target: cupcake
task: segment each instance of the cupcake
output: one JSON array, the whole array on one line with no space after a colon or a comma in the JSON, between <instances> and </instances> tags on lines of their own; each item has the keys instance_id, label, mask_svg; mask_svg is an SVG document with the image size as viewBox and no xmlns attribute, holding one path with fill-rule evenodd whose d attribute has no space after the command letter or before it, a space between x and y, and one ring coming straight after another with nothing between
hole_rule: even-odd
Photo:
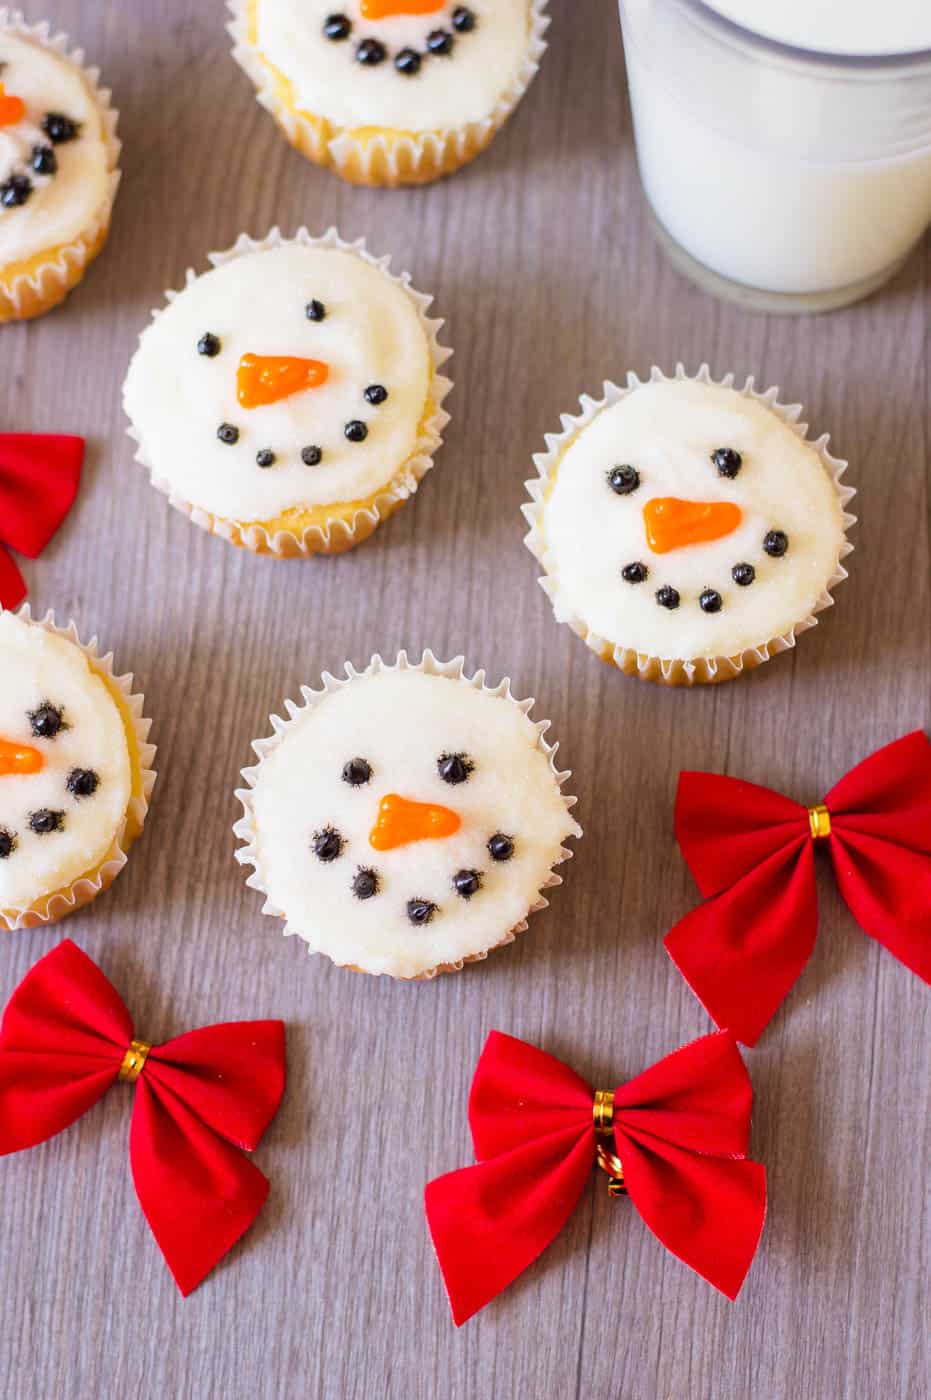
<instances>
[{"instance_id":1,"label":"cupcake","mask_svg":"<svg viewBox=\"0 0 931 1400\"><path fill-rule=\"evenodd\" d=\"M242 236L230 251L209 255L214 269L198 277L189 271L186 284L143 332L124 384L124 405L141 462L149 469L154 485L197 524L255 552L286 556L341 552L357 545L414 492L430 467L448 417L442 405L451 384L439 371L450 352L437 343L438 323L425 315L431 301L366 252L363 242L344 243L333 230L317 240L301 229L293 239L283 239L275 228L261 243Z\"/></svg>"},{"instance_id":2,"label":"cupcake","mask_svg":"<svg viewBox=\"0 0 931 1400\"><path fill-rule=\"evenodd\" d=\"M426 183L456 170L481 153L514 110L536 72L544 50L545 0L472 0L467 6L442 0L354 0L335 10L333 0L230 0L234 55L256 86L259 100L271 113L289 141L307 157L355 183L386 186Z\"/></svg>"},{"instance_id":3,"label":"cupcake","mask_svg":"<svg viewBox=\"0 0 931 1400\"><path fill-rule=\"evenodd\" d=\"M392 667L376 656L361 674L347 665L347 681L324 674L322 691L302 690L303 705L287 704L288 720L272 717L273 736L253 744L260 763L242 772L249 787L236 793L245 810L234 831L244 844L236 859L254 868L247 883L267 896L263 912L285 919L285 934L296 934L342 967L404 979L425 979L483 958L526 928L527 915L547 905L540 891L561 882L552 867L569 856L564 840L581 834L561 789L569 775L555 769L555 749L542 738L549 725L530 721L532 702L514 700L507 679L495 688L485 687L483 671L467 678L461 658L442 664L426 651L420 664L410 664L402 651Z\"/></svg>"},{"instance_id":4,"label":"cupcake","mask_svg":"<svg viewBox=\"0 0 931 1400\"><path fill-rule=\"evenodd\" d=\"M713 382L705 365L693 379L680 366L671 380L655 368L648 383L630 374L626 390L607 382L600 402L583 396L579 417L564 416L562 433L547 437L547 451L534 458L539 478L526 483L533 502L522 507L530 528L525 542L545 568L541 582L560 621L567 622L601 658L629 674L671 685L724 682L792 647L798 634L815 625L817 614L832 603L831 589L847 575L840 561L852 550L845 533L855 520L844 509L855 492L840 481L847 465L827 452L827 435L808 442L798 406L781 406L776 389L757 394L752 378L736 390L732 374Z\"/></svg>"},{"instance_id":5,"label":"cupcake","mask_svg":"<svg viewBox=\"0 0 931 1400\"><path fill-rule=\"evenodd\" d=\"M32 620L27 605L17 614L0 611L0 666L4 679L0 692L0 927L12 930L54 921L87 903L109 885L126 863L126 851L141 832L156 774L150 768L156 750L146 741L151 721L142 717L143 696L132 693L132 675L116 676L110 655L99 657L95 641L82 645L73 622L66 630L56 626L50 613L42 622Z\"/></svg>"},{"instance_id":6,"label":"cupcake","mask_svg":"<svg viewBox=\"0 0 931 1400\"><path fill-rule=\"evenodd\" d=\"M68 41L63 34L52 34L48 24L27 25L20 12L2 7L0 11L0 322L34 318L58 304L79 280L106 240L119 174L117 167L120 145L116 137L117 112L110 107L110 92L97 86L98 70L84 67L82 51L68 52Z\"/></svg>"}]
</instances>

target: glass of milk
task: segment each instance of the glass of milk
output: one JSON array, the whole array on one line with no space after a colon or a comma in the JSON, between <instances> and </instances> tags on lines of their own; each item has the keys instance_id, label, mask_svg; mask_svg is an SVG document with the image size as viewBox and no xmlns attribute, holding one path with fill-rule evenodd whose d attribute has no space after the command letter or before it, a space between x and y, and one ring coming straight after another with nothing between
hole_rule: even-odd
<instances>
[{"instance_id":1,"label":"glass of milk","mask_svg":"<svg viewBox=\"0 0 931 1400\"><path fill-rule=\"evenodd\" d=\"M827 310L867 296L897 270L931 222L931 0L623 0L619 0L640 173L659 239L679 268L708 290L759 309L794 312Z\"/></svg>"}]
</instances>

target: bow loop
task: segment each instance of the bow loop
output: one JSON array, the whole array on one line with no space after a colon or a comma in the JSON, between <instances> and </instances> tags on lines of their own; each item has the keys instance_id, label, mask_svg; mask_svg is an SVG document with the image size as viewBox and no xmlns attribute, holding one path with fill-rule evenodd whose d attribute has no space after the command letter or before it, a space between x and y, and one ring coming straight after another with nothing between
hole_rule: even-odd
<instances>
[{"instance_id":1,"label":"bow loop","mask_svg":"<svg viewBox=\"0 0 931 1400\"><path fill-rule=\"evenodd\" d=\"M7 433L0 435L0 535L5 543L30 558L36 558L48 544L70 511L79 486L84 452L84 441L80 437L68 435ZM0 606L11 610L23 601L26 592L22 577L10 556L0 547Z\"/></svg>"},{"instance_id":2,"label":"bow loop","mask_svg":"<svg viewBox=\"0 0 931 1400\"><path fill-rule=\"evenodd\" d=\"M703 897L709 898L722 892L773 856L800 848L809 833L808 811L802 805L768 789L724 775L687 771L680 774L675 807L675 830L677 842Z\"/></svg>"},{"instance_id":3,"label":"bow loop","mask_svg":"<svg viewBox=\"0 0 931 1400\"><path fill-rule=\"evenodd\" d=\"M476 1158L480 1162L553 1133L592 1128L593 1090L585 1081L561 1061L514 1037L493 1030L489 1034L475 1071L469 1101L469 1118Z\"/></svg>"},{"instance_id":4,"label":"bow loop","mask_svg":"<svg viewBox=\"0 0 931 1400\"><path fill-rule=\"evenodd\" d=\"M278 1021L224 1023L195 1030L153 1048L146 1062L145 1079L171 1092L211 1130L245 1151L253 1151L278 1109L285 1089L284 1026Z\"/></svg>"}]
</instances>

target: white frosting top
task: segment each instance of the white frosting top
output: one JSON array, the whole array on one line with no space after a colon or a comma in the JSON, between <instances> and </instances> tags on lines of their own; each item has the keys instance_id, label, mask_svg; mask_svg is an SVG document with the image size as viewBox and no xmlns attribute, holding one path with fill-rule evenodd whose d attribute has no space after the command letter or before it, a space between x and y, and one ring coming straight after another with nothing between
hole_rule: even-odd
<instances>
[{"instance_id":1,"label":"white frosting top","mask_svg":"<svg viewBox=\"0 0 931 1400\"><path fill-rule=\"evenodd\" d=\"M663 659L732 656L782 635L810 613L835 571L844 537L843 511L837 490L813 447L800 439L769 407L728 388L687 381L663 381L641 385L585 426L563 455L545 504L541 526L556 616L565 621L575 615L608 642ZM723 537L656 553L649 546L643 506L657 497L704 503L732 502L741 512L740 524ZM628 494L615 494L608 482L608 472L617 465L633 466L640 484ZM743 460L735 478L720 475L710 457L718 448L733 448ZM763 548L764 537L777 530L788 536L783 557L771 557ZM680 593L680 605L671 611L657 603L656 592L667 585ZM718 612L703 612L698 600L706 589L720 593L722 604ZM731 569L743 563L751 565L756 575L748 587L736 584ZM645 581L625 582L621 569L634 562L647 566Z\"/></svg>"},{"instance_id":2,"label":"white frosting top","mask_svg":"<svg viewBox=\"0 0 931 1400\"><path fill-rule=\"evenodd\" d=\"M785 43L820 52L862 55L904 53L931 49L931 6L924 0L844 0L783 0L776 4L770 0L706 0L710 5L728 18L763 35Z\"/></svg>"},{"instance_id":3,"label":"white frosting top","mask_svg":"<svg viewBox=\"0 0 931 1400\"><path fill-rule=\"evenodd\" d=\"M569 814L547 755L538 746L536 727L514 701L474 688L469 682L410 670L368 673L317 700L288 727L282 741L261 762L253 795L257 875L272 904L285 913L290 929L339 964L354 964L369 972L411 977L494 947L525 917L558 858L563 839L580 831ZM393 793L415 802L441 804L462 818L456 833L376 851L368 840L384 795ZM438 775L438 759L462 753L473 766L465 781L451 784ZM314 836L330 827L343 842L339 857L324 862L313 851ZM371 765L371 779L355 787L342 779L344 764L357 757ZM379 892L364 900L353 894L353 880L360 868L376 872ZM467 899L457 893L452 880L462 870L479 872L480 888ZM409 900L429 901L437 907L428 922L416 927L407 915ZM492 860L487 843L497 833L513 838L513 854L506 860Z\"/></svg>"},{"instance_id":4,"label":"white frosting top","mask_svg":"<svg viewBox=\"0 0 931 1400\"><path fill-rule=\"evenodd\" d=\"M21 98L25 104L25 116L17 123L0 127L0 186L16 175L27 176L33 188L23 204L13 207L0 206L0 266L22 260L75 240L92 225L97 213L110 196L108 152L103 121L93 91L77 64L32 39L0 30L0 77L7 95ZM75 139L54 144L41 126L48 113L65 115L80 126ZM54 174L43 176L33 171L30 162L35 146L51 146L58 166Z\"/></svg>"},{"instance_id":5,"label":"white frosting top","mask_svg":"<svg viewBox=\"0 0 931 1400\"><path fill-rule=\"evenodd\" d=\"M291 508L348 502L369 496L387 483L413 452L431 388L431 357L427 332L414 298L398 281L358 253L294 243L244 254L191 281L143 332L124 385L124 403L154 477L187 502L226 519L251 522L272 519ZM243 355L304 357L327 364L326 382L259 407L244 408L237 399L237 369ZM365 423L368 435L360 442L347 440L344 427L353 420ZM199 353L198 344L206 333L216 336L221 346L214 356ZM375 384L387 389L387 400L377 405L366 401L365 390ZM231 446L216 436L221 423L235 427L239 437ZM300 453L308 446L320 447L322 457L318 465L306 465ZM310 320L305 309L313 299L324 305L324 320ZM273 466L259 467L256 455L266 449L275 455Z\"/></svg>"},{"instance_id":6,"label":"white frosting top","mask_svg":"<svg viewBox=\"0 0 931 1400\"><path fill-rule=\"evenodd\" d=\"M90 872L102 861L120 830L131 796L131 764L120 710L103 680L93 672L84 653L72 642L5 611L0 614L0 740L37 750L44 762L40 772L0 774L0 851L13 839L13 849L0 859L0 908L21 910ZM30 717L47 704L61 715L61 727L52 738L37 735ZM54 830L34 831L29 819L39 812L54 816ZM69 789L69 776L77 771L94 776L76 785L95 789L80 796Z\"/></svg>"},{"instance_id":7,"label":"white frosting top","mask_svg":"<svg viewBox=\"0 0 931 1400\"><path fill-rule=\"evenodd\" d=\"M530 0L468 0L476 23L470 32L457 32L452 25L453 2L441 5L434 13L367 20L361 16L361 0L336 5L333 0L257 0L256 48L293 84L296 105L301 111L320 116L343 128L378 126L407 131L452 129L488 118L510 86L517 80L530 50ZM354 57L359 43L367 39L378 40L386 50L385 60L375 66L364 65ZM335 42L324 35L324 23L335 11L345 16L353 25L347 38ZM394 60L400 49L413 48L423 58L418 73L407 77L396 69ZM427 36L438 29L453 35L452 51L444 56L427 53Z\"/></svg>"}]
</instances>

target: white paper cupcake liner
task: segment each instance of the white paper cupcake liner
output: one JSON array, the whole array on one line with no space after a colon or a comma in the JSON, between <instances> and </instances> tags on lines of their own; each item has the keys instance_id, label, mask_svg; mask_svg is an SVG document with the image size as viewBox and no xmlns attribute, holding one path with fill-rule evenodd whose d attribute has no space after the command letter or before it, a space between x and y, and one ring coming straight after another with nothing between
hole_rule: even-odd
<instances>
[{"instance_id":1,"label":"white paper cupcake liner","mask_svg":"<svg viewBox=\"0 0 931 1400\"><path fill-rule=\"evenodd\" d=\"M263 239L256 240L243 233L229 250L208 253L208 261L216 268L244 255L295 244L308 247L329 248L352 253L379 270L400 288L416 311L427 336L432 373L430 389L431 413L423 420L412 454L399 466L369 507L359 508L350 520L334 519L322 526L314 524L297 533L287 529L268 530L263 522L245 522L220 517L189 502L157 475L156 469L146 453L144 443L131 423L126 430L136 445L135 459L147 469L154 487L168 497L170 504L201 528L252 551L284 558L343 552L361 542L400 505L416 493L419 483L433 465L434 454L442 444L442 434L450 416L442 406L453 382L438 371L453 352L439 343L438 334L445 322L427 316L434 297L415 290L408 273L390 273L390 256L376 257L368 252L364 238L347 243L332 226L320 237L313 236L302 226L291 239L283 236L276 225ZM187 269L185 287L197 280L197 272ZM181 292L169 289L164 296L170 304ZM155 307L151 314L154 320L163 309Z\"/></svg>"},{"instance_id":2,"label":"white paper cupcake liner","mask_svg":"<svg viewBox=\"0 0 931 1400\"><path fill-rule=\"evenodd\" d=\"M0 288L0 309L4 319L11 320L34 316L55 306L81 279L87 266L102 248L109 226L113 204L120 180L118 165L121 144L117 136L118 110L111 105L111 91L99 85L100 72L96 67L85 65L83 49L69 50L69 38L62 32L53 32L49 22L29 24L21 11L0 5L0 30L30 39L64 58L80 70L95 101L101 117L109 175L106 195L87 226L77 238L59 248L55 257L42 261L30 274L22 274Z\"/></svg>"},{"instance_id":3,"label":"white paper cupcake liner","mask_svg":"<svg viewBox=\"0 0 931 1400\"><path fill-rule=\"evenodd\" d=\"M487 118L458 127L414 132L366 127L364 140L355 129L335 126L323 114L302 112L283 106L276 92L271 68L250 41L248 30L248 0L227 0L232 17L227 27L234 41L233 56L254 83L258 102L269 111L291 144L316 163L330 167L350 182L391 187L407 184L422 184L456 171L483 151L514 111L538 71L546 45L544 36L550 22L546 9L547 0L531 0L527 52L520 69Z\"/></svg>"},{"instance_id":4,"label":"white paper cupcake liner","mask_svg":"<svg viewBox=\"0 0 931 1400\"><path fill-rule=\"evenodd\" d=\"M16 614L26 622L56 634L77 646L85 655L93 671L102 678L114 697L119 699L124 717L131 723L136 752L133 764L133 791L122 821L104 858L92 872L79 877L65 888L39 898L23 908L0 909L0 927L11 931L54 922L86 904L111 885L127 862L127 851L142 831L156 777L152 766L157 749L147 741L152 721L143 715L144 695L132 691L133 676L131 672L119 675L114 671L112 652L100 655L96 636L85 644L80 639L75 622L71 621L64 627L57 625L51 610L42 618L33 618L28 602Z\"/></svg>"},{"instance_id":5,"label":"white paper cupcake liner","mask_svg":"<svg viewBox=\"0 0 931 1400\"><path fill-rule=\"evenodd\" d=\"M273 903L259 873L252 791L256 784L263 761L283 740L291 726L331 693L351 684L358 678L380 672L414 671L462 682L497 698L506 699L528 716L535 702L533 698L519 700L512 693L509 678L505 678L496 686L485 685L485 670L466 675L464 657L458 656L447 662L439 661L428 648L419 662L410 662L405 650L400 651L394 664L388 664L376 653L362 672L345 663L346 680L323 671L321 689L301 688L302 704L285 700L286 719L274 714L270 716L272 735L251 744L260 762L241 770L247 786L234 791L243 808L243 815L234 825L233 832L242 844L234 853L240 865L253 867L245 883L265 896L262 913L285 921L284 936L297 935L310 945L312 936L290 925L285 912ZM523 919L504 932L499 941L487 949L398 980L420 981L433 979L440 973L458 971L467 963L484 961L490 952L511 942L528 928L529 916L549 906L542 892L562 884L562 877L552 869ZM544 736L550 727L549 720L534 722L537 749L546 756L560 790L572 775L570 770L560 771L555 763L559 743L549 744ZM561 845L552 862L553 867L571 858L573 851ZM561 793L567 812L576 804L578 798ZM571 836L578 838L583 831L576 822ZM309 952L319 951L310 946Z\"/></svg>"},{"instance_id":6,"label":"white paper cupcake liner","mask_svg":"<svg viewBox=\"0 0 931 1400\"><path fill-rule=\"evenodd\" d=\"M670 377L654 366L647 381L641 381L634 372L628 373L626 388L605 380L601 399L581 395L579 415L562 414L562 432L545 435L546 451L533 456L538 476L525 484L532 501L520 507L530 528L523 541L545 569L539 583L552 603L558 620L566 622L598 656L627 674L669 685L714 684L729 680L795 646L797 637L817 624L817 615L833 604L832 590L849 575L841 562L854 548L844 535L835 568L810 612L781 634L731 656L683 657L658 657L617 644L591 630L582 616L564 607L558 597L556 563L547 549L543 528L546 490L568 447L601 411L619 402L646 382L668 381ZM857 519L845 509L856 492L841 480L849 464L828 452L829 433L814 440L807 439L808 425L800 420L801 404L785 405L779 402L777 386L758 393L751 375L737 392L771 409L801 440L816 451L841 505L845 532ZM712 378L707 363L691 376L680 362L671 378L735 389L734 374L727 374L720 381Z\"/></svg>"}]
</instances>

